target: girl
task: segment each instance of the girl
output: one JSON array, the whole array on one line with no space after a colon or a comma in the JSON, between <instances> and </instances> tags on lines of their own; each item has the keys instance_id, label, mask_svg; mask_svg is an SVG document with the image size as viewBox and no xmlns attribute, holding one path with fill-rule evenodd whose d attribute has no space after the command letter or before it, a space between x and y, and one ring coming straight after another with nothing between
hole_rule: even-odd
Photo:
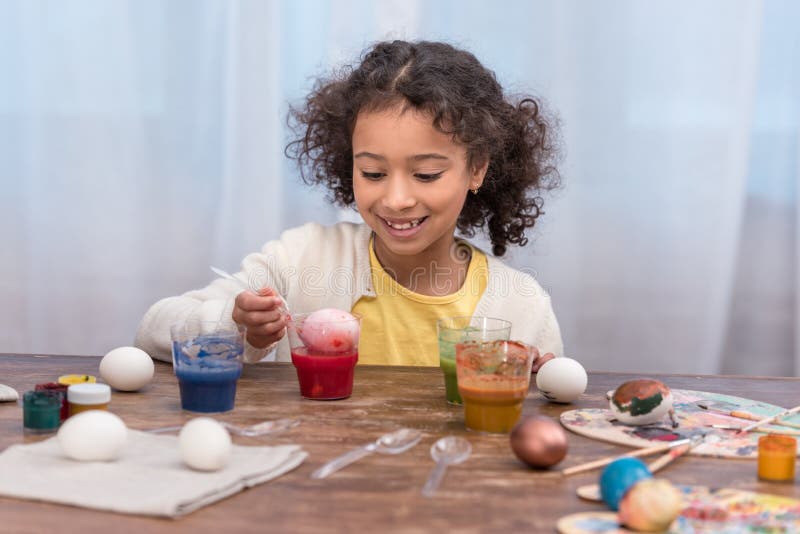
<instances>
[{"instance_id":1,"label":"girl","mask_svg":"<svg viewBox=\"0 0 800 534\"><path fill-rule=\"evenodd\" d=\"M297 160L307 184L326 184L338 205L355 206L366 224L339 223L328 228L312 223L291 230L244 259L239 277L255 291L243 293L233 281L219 278L205 288L156 302L143 317L135 344L157 358L170 360L169 325L187 320L229 320L246 326L245 362L259 361L277 347L277 361L290 361L281 295L294 313L330 307L356 312L362 316L359 363L438 366L436 320L443 317L469 315L503 318L512 322L511 339L528 342L545 355L534 364L534 369L563 350L559 329L548 295L532 277L514 269L455 236L455 228L472 237L475 228L487 228L495 257L504 255L509 244L526 245L525 233L542 213L541 191L558 186L552 130L532 97L509 103L494 76L472 54L440 42L380 42L367 52L359 65L318 83L301 108L289 111L297 137L287 147L287 155Z\"/></svg>"}]
</instances>

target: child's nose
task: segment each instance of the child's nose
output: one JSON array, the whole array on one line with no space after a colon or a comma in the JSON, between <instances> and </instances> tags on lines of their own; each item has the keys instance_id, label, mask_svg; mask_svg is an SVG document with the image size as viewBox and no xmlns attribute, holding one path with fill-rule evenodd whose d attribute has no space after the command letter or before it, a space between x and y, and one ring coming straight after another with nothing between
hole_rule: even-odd
<instances>
[{"instance_id":1,"label":"child's nose","mask_svg":"<svg viewBox=\"0 0 800 534\"><path fill-rule=\"evenodd\" d=\"M413 207L416 203L416 199L409 180L404 177L391 177L387 182L387 187L383 199L384 206L394 211L399 211Z\"/></svg>"}]
</instances>

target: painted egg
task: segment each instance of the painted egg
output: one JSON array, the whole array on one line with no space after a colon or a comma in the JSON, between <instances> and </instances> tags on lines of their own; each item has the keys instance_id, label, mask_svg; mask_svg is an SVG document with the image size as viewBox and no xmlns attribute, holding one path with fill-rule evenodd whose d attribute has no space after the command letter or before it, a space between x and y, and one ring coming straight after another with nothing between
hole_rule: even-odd
<instances>
[{"instance_id":1,"label":"painted egg","mask_svg":"<svg viewBox=\"0 0 800 534\"><path fill-rule=\"evenodd\" d=\"M680 513L683 506L681 493L667 479L659 479L651 478L638 481L624 495L619 504L618 520L622 524L631 529L642 532L665 532Z\"/></svg>"},{"instance_id":2,"label":"painted egg","mask_svg":"<svg viewBox=\"0 0 800 534\"><path fill-rule=\"evenodd\" d=\"M531 467L538 468L547 468L559 463L566 455L568 448L567 434L559 423L549 418L541 416L534 416L525 419L516 425L510 435L510 444L513 452L519 459Z\"/></svg>"},{"instance_id":3,"label":"painted egg","mask_svg":"<svg viewBox=\"0 0 800 534\"><path fill-rule=\"evenodd\" d=\"M670 389L660 381L651 379L638 379L623 383L613 393L609 401L610 409L618 420L624 424L631 425L644 425L658 422L666 415L672 411L673 399Z\"/></svg>"},{"instance_id":4,"label":"painted egg","mask_svg":"<svg viewBox=\"0 0 800 534\"><path fill-rule=\"evenodd\" d=\"M588 380L587 373L581 364L573 359L565 357L559 357L546 362L539 370L536 377L536 385L542 395L550 401L560 403L568 403L574 401L585 391Z\"/></svg>"},{"instance_id":5,"label":"painted egg","mask_svg":"<svg viewBox=\"0 0 800 534\"><path fill-rule=\"evenodd\" d=\"M229 433L220 423L209 417L198 417L186 423L179 433L179 447L183 461L191 468L202 471L216 471L226 466L232 453L232 442Z\"/></svg>"},{"instance_id":6,"label":"painted egg","mask_svg":"<svg viewBox=\"0 0 800 534\"><path fill-rule=\"evenodd\" d=\"M624 457L613 461L604 468L600 475L599 484L601 495L604 502L614 511L618 510L619 504L624 495L634 484L640 480L653 477L647 466L640 459L629 457Z\"/></svg>"},{"instance_id":7,"label":"painted egg","mask_svg":"<svg viewBox=\"0 0 800 534\"><path fill-rule=\"evenodd\" d=\"M143 350L133 347L119 347L108 352L101 361L99 367L99 373L106 382L115 389L122 391L136 391L151 381L154 375L154 366L152 358Z\"/></svg>"},{"instance_id":8,"label":"painted egg","mask_svg":"<svg viewBox=\"0 0 800 534\"><path fill-rule=\"evenodd\" d=\"M307 316L298 330L298 335L306 347L313 351L334 353L347 352L357 349L360 329L359 319L347 312L331 308L325 308L315 311Z\"/></svg>"},{"instance_id":9,"label":"painted egg","mask_svg":"<svg viewBox=\"0 0 800 534\"><path fill-rule=\"evenodd\" d=\"M57 434L57 441L63 452L69 458L80 461L112 461L118 457L127 441L127 427L120 417L105 410L88 410L70 417L62 424Z\"/></svg>"}]
</instances>

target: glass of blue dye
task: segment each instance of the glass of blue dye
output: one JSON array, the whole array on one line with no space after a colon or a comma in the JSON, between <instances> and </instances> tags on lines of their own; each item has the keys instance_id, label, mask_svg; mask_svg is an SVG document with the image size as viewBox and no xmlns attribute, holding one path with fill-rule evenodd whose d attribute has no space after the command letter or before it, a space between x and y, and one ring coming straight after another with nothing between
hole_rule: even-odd
<instances>
[{"instance_id":1,"label":"glass of blue dye","mask_svg":"<svg viewBox=\"0 0 800 534\"><path fill-rule=\"evenodd\" d=\"M181 404L183 410L195 412L210 413L230 411L234 408L237 382L241 374L244 345L244 328L234 323L193 321L171 326L173 367L179 383Z\"/></svg>"}]
</instances>

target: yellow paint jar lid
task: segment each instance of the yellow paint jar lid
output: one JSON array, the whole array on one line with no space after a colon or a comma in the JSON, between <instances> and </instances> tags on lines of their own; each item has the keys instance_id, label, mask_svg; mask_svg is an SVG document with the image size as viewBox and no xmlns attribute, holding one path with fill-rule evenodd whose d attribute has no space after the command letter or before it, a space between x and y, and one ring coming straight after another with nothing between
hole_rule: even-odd
<instances>
[{"instance_id":1,"label":"yellow paint jar lid","mask_svg":"<svg viewBox=\"0 0 800 534\"><path fill-rule=\"evenodd\" d=\"M63 375L58 377L58 383L64 385L68 385L86 383L96 383L96 377L91 375L67 374L69 375Z\"/></svg>"}]
</instances>

